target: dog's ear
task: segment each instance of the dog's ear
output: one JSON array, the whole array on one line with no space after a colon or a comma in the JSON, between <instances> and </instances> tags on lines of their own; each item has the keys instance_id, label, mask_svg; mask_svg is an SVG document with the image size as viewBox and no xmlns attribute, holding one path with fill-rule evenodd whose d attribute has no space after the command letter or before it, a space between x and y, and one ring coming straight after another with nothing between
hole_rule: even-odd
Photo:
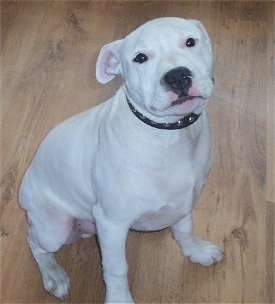
<instances>
[{"instance_id":1,"label":"dog's ear","mask_svg":"<svg viewBox=\"0 0 275 304\"><path fill-rule=\"evenodd\" d=\"M103 84L107 83L121 73L121 64L119 54L119 50L122 43L123 39L122 40L118 40L110 43L103 46L98 56L97 62L96 65L96 77L98 81L99 82Z\"/></svg>"}]
</instances>

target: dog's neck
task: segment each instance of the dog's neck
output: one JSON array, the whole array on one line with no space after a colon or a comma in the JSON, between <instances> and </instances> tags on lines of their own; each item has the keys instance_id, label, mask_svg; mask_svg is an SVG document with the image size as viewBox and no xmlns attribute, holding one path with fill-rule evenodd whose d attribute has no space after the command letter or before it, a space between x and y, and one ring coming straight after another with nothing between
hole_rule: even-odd
<instances>
[{"instance_id":1,"label":"dog's neck","mask_svg":"<svg viewBox=\"0 0 275 304\"><path fill-rule=\"evenodd\" d=\"M152 120L145 116L137 110L129 100L127 96L126 97L127 101L130 108L132 112L139 120L148 125L155 128L167 130L176 130L185 128L191 125L197 121L200 116L200 114L191 113L183 117L177 121L176 122L168 123L159 123Z\"/></svg>"}]
</instances>

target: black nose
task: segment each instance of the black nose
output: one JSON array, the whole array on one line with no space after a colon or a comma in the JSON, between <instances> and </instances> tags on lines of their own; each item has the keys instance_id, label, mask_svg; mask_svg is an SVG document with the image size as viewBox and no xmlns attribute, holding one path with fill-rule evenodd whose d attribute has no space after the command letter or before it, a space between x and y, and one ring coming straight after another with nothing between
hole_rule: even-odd
<instances>
[{"instance_id":1,"label":"black nose","mask_svg":"<svg viewBox=\"0 0 275 304\"><path fill-rule=\"evenodd\" d=\"M192 79L191 77L192 75L189 69L185 67L177 67L167 72L164 76L164 81L169 87L171 89L176 93L181 96L187 96L189 88L192 86Z\"/></svg>"}]
</instances>

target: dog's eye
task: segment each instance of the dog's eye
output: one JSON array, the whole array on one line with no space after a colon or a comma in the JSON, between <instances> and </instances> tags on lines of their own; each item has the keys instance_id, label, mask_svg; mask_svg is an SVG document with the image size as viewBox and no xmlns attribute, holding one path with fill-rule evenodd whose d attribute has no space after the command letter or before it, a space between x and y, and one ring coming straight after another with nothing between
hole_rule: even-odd
<instances>
[{"instance_id":1,"label":"dog's eye","mask_svg":"<svg viewBox=\"0 0 275 304\"><path fill-rule=\"evenodd\" d=\"M196 43L194 38L188 38L186 41L186 46L189 47L194 47Z\"/></svg>"},{"instance_id":2,"label":"dog's eye","mask_svg":"<svg viewBox=\"0 0 275 304\"><path fill-rule=\"evenodd\" d=\"M141 53L139 53L133 60L133 61L141 64L148 60L148 58L145 54Z\"/></svg>"}]
</instances>

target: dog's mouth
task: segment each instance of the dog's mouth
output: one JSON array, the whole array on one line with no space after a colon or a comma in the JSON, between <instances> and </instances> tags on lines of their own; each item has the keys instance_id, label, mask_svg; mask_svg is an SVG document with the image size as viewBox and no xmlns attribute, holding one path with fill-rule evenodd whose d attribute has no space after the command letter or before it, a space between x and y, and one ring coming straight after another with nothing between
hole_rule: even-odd
<instances>
[{"instance_id":1,"label":"dog's mouth","mask_svg":"<svg viewBox=\"0 0 275 304\"><path fill-rule=\"evenodd\" d=\"M179 96L179 98L173 101L172 101L171 105L173 106L180 105L185 102L191 100L195 99L196 98L203 98L200 96L193 96L187 95L185 96Z\"/></svg>"}]
</instances>

